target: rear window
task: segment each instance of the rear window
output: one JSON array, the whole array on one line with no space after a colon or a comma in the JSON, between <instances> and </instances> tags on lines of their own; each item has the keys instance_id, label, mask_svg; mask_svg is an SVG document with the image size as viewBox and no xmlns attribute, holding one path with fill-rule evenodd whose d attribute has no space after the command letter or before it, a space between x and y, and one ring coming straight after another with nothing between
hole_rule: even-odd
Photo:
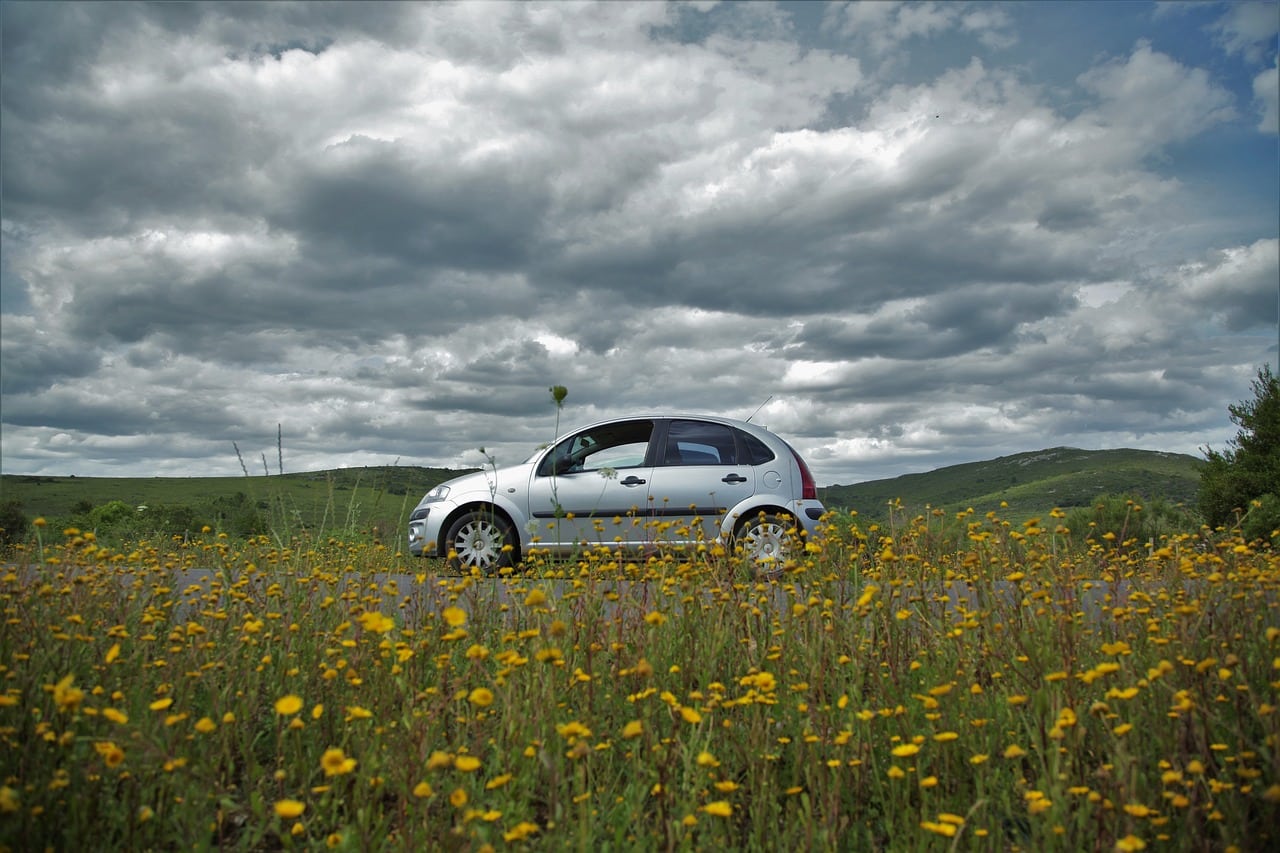
<instances>
[{"instance_id":1,"label":"rear window","mask_svg":"<svg viewBox=\"0 0 1280 853\"><path fill-rule=\"evenodd\" d=\"M720 424L692 421L675 420L669 424L664 459L665 465L736 465L738 453L733 429Z\"/></svg>"},{"instance_id":2,"label":"rear window","mask_svg":"<svg viewBox=\"0 0 1280 853\"><path fill-rule=\"evenodd\" d=\"M750 434L742 431L737 431L739 440L743 449L743 464L754 465L763 464L774 459L776 455L761 440Z\"/></svg>"}]
</instances>

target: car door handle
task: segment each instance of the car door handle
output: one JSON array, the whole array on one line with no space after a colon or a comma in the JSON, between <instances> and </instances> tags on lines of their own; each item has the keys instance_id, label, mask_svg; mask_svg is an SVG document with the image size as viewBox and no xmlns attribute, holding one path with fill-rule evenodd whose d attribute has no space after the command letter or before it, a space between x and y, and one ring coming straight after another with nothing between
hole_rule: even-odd
<instances>
[{"instance_id":1,"label":"car door handle","mask_svg":"<svg viewBox=\"0 0 1280 853\"><path fill-rule=\"evenodd\" d=\"M721 479L723 482L731 484L743 483L747 482L748 479L736 473L732 473Z\"/></svg>"},{"instance_id":2,"label":"car door handle","mask_svg":"<svg viewBox=\"0 0 1280 853\"><path fill-rule=\"evenodd\" d=\"M647 480L632 475L620 481L621 484L625 486L636 486L645 484Z\"/></svg>"}]
</instances>

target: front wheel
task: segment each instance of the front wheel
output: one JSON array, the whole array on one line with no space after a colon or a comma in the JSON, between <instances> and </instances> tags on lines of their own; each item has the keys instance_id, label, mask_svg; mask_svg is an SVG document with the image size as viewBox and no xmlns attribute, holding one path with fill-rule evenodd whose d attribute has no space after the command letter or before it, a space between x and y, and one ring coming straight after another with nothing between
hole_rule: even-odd
<instances>
[{"instance_id":1,"label":"front wheel","mask_svg":"<svg viewBox=\"0 0 1280 853\"><path fill-rule=\"evenodd\" d=\"M477 569L486 573L514 564L517 545L514 529L507 520L496 512L480 510L467 513L460 517L450 526L445 541L450 567L457 569Z\"/></svg>"},{"instance_id":2,"label":"front wheel","mask_svg":"<svg viewBox=\"0 0 1280 853\"><path fill-rule=\"evenodd\" d=\"M741 522L735 532L735 551L762 574L772 574L781 571L788 557L792 554L795 537L795 522L790 516L782 514L761 513Z\"/></svg>"}]
</instances>

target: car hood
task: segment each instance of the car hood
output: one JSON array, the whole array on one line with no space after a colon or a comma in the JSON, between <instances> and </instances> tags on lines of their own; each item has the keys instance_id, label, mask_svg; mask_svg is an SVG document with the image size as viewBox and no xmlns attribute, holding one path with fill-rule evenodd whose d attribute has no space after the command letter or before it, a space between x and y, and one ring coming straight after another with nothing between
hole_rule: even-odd
<instances>
[{"instance_id":1,"label":"car hood","mask_svg":"<svg viewBox=\"0 0 1280 853\"><path fill-rule=\"evenodd\" d=\"M454 499L458 496L478 493L491 494L500 489L511 487L522 489L526 486L532 467L528 462L495 470L490 469L460 476L440 484L450 488L450 499Z\"/></svg>"}]
</instances>

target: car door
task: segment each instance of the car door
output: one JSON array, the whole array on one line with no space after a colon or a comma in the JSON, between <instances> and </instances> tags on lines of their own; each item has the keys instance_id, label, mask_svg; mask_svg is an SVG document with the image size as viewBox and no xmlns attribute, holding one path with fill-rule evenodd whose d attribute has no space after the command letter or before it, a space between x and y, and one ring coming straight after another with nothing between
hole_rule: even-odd
<instances>
[{"instance_id":1,"label":"car door","mask_svg":"<svg viewBox=\"0 0 1280 853\"><path fill-rule=\"evenodd\" d=\"M751 465L742 464L735 429L716 422L687 419L674 419L669 422L660 441L661 451L654 460L658 463L652 470L649 498L659 537L670 542L712 541L717 537L725 512L755 492L755 472Z\"/></svg>"},{"instance_id":2,"label":"car door","mask_svg":"<svg viewBox=\"0 0 1280 853\"><path fill-rule=\"evenodd\" d=\"M529 515L537 526L535 534L542 539L537 545L565 553L601 544L613 547L640 547L646 542L649 484L653 469L650 461L654 422L648 419L611 422L584 429L560 441L545 455L531 475Z\"/></svg>"}]
</instances>

